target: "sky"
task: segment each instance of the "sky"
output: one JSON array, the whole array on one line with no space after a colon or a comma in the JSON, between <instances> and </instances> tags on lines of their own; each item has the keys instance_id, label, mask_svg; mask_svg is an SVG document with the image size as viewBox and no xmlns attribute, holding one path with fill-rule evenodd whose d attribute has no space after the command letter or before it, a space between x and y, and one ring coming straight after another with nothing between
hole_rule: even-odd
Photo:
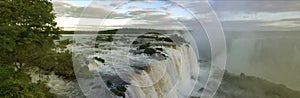
<instances>
[{"instance_id":1,"label":"sky","mask_svg":"<svg viewBox=\"0 0 300 98\"><path fill-rule=\"evenodd\" d=\"M211 15L211 11L206 9L203 5L210 5L217 16L224 30L235 31L298 31L300 26L300 1L290 0L281 1L275 0L263 0L259 1L255 0L211 0L207 1L203 0L198 1L188 0L163 0L159 1L151 0L133 0L129 1L121 0L105 0L101 1L87 0L53 0L55 12L57 16L56 20L59 26L64 27L65 30L73 30L76 28L80 30L97 30L100 28L116 28L125 27L129 28L133 27L138 28L176 29L189 28L181 24L184 23L188 23L195 17L200 17L205 21L210 21Z\"/></svg>"}]
</instances>

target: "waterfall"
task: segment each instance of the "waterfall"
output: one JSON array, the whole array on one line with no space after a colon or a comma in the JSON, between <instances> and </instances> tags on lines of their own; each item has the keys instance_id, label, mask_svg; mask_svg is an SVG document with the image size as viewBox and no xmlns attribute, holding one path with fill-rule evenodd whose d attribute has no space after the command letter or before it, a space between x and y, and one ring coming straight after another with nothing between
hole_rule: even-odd
<instances>
[{"instance_id":1,"label":"waterfall","mask_svg":"<svg viewBox=\"0 0 300 98\"><path fill-rule=\"evenodd\" d=\"M87 65L90 71L96 71L102 74L108 74L112 77L118 76L123 81L131 85L127 85L127 90L125 93L126 98L184 98L189 97L197 81L198 76L199 68L198 60L193 48L189 44L185 43L174 47L168 47L162 46L168 56L165 60L153 59L153 55L151 56L143 54L137 55L129 55L127 51L131 50L127 47L118 47L110 51L112 53L106 53L104 52L88 56L88 58L96 57L100 57L105 58L105 63L100 62L96 60L92 60L92 62ZM108 80L112 78L106 79L102 76L102 85L105 85L105 80ZM81 88L88 89L92 87L83 87ZM116 81L117 79L113 77L112 81ZM102 91L106 88L101 88L98 90ZM87 82L83 83L86 86ZM136 67L132 67L133 64ZM117 85L122 83L116 83ZM90 92L88 91L82 91L85 92Z\"/></svg>"},{"instance_id":2,"label":"waterfall","mask_svg":"<svg viewBox=\"0 0 300 98\"><path fill-rule=\"evenodd\" d=\"M133 74L133 78L131 82L133 84L139 84L137 85L129 85L127 94L128 98L184 98L188 97L192 90L196 82L196 80L198 73L198 68L197 58L195 54L193 49L189 46L183 45L175 49L170 49L168 50L169 56L169 58L163 61L161 61L155 62L150 65L152 70L149 72L143 71L143 75L137 74ZM141 77L144 76L146 77Z\"/></svg>"},{"instance_id":3,"label":"waterfall","mask_svg":"<svg viewBox=\"0 0 300 98\"><path fill-rule=\"evenodd\" d=\"M194 94L194 88L197 82L199 82L198 76L200 69L196 49L188 42L181 40L181 37L174 36L178 40L174 42L161 41L149 38L141 39L134 39L154 35L148 34L150 35L145 34L144 36L127 34L103 35L96 40L97 48L89 47L89 42L87 41L73 44L73 53L74 57L72 61L76 61L74 67L77 80L83 93L89 98L97 97L98 96L110 98L120 97L133 98L184 98L191 97L191 94ZM144 45L148 42L152 43L147 48L154 49L154 54L146 53L146 48L143 49L139 49L140 46ZM114 41L110 42L101 39L99 38L106 38L106 36L113 36ZM144 40L145 42L137 44L133 44L131 42ZM117 87L126 87L126 91L117 90ZM93 40L93 38L78 38L75 40L85 39L89 39ZM197 87L197 92L203 85L202 83L201 87ZM160 38L168 38L161 36L160 34Z\"/></svg>"}]
</instances>

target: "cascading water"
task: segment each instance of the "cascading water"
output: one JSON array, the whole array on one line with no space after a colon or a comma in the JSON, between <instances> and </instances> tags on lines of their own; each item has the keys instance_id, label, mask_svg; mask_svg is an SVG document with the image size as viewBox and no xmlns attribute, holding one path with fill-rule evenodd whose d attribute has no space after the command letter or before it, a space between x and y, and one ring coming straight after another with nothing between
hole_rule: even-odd
<instances>
[{"instance_id":1,"label":"cascading water","mask_svg":"<svg viewBox=\"0 0 300 98\"><path fill-rule=\"evenodd\" d=\"M99 48L95 49L96 53L95 54L91 53L86 56L88 63L79 66L83 67L87 67L90 72L93 72L100 75L100 81L90 78L91 79L82 78L82 82L81 86L83 91L88 97L97 96L101 96L112 97L112 95L122 96L128 98L184 98L189 97L193 90L197 81L199 70L199 65L198 60L196 54L194 50L190 44L186 42L178 42L156 41L149 41L151 38L146 39L148 43L141 41L138 45L128 46L131 42L132 37L137 37L132 35L114 35L114 42L106 42L102 41L97 44ZM96 82L100 83L101 87L97 88L99 92L93 95L88 93L91 90L97 90L89 84ZM119 89L125 86L125 90L121 90ZM162 38L155 38L161 40L167 40ZM105 39L104 35L100 35ZM98 93L103 90L103 93ZM112 93L107 92L110 90ZM79 82L81 81L79 77ZM121 41L117 40L120 39Z\"/></svg>"},{"instance_id":2,"label":"cascading water","mask_svg":"<svg viewBox=\"0 0 300 98\"><path fill-rule=\"evenodd\" d=\"M133 74L133 77L139 77L134 79L137 79L132 81L129 83L135 84L128 87L128 93L129 98L181 98L188 97L195 84L198 73L198 65L197 60L192 48L189 46L182 45L175 49L168 49L169 57L169 58L164 61L160 61L152 63L150 66L151 71L149 72L143 71L143 75L141 76L146 76L146 80L145 78L140 78L141 74ZM164 68L165 65L168 68ZM147 86L145 87L139 87L141 86Z\"/></svg>"},{"instance_id":3,"label":"cascading water","mask_svg":"<svg viewBox=\"0 0 300 98\"><path fill-rule=\"evenodd\" d=\"M33 67L26 73L30 75L32 83L38 83L39 81L47 83L46 84L46 86L50 88L50 92L54 94L59 97L67 97L78 98L82 97L81 92L78 86L75 82L71 81L67 81L60 77L56 75L52 72L51 74L47 75L41 72L43 71L38 68L34 67Z\"/></svg>"}]
</instances>

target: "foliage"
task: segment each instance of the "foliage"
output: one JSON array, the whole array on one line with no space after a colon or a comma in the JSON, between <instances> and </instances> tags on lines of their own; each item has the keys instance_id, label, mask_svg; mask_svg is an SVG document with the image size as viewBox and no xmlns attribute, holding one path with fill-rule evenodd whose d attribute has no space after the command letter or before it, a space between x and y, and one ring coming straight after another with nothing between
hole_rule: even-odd
<instances>
[{"instance_id":1,"label":"foliage","mask_svg":"<svg viewBox=\"0 0 300 98\"><path fill-rule=\"evenodd\" d=\"M13 65L17 68L22 69L20 68L35 66L48 71L55 71L55 73L62 76L69 77L74 76L72 66L72 62L71 53L68 51L63 51L70 42L69 40L61 41L56 45L54 42L55 38L59 38L61 30L56 25L58 24L54 21L55 15L53 11L52 3L47 0L5 0L0 2L1 9L0 10L0 41L0 53L1 63L9 65Z\"/></svg>"},{"instance_id":2,"label":"foliage","mask_svg":"<svg viewBox=\"0 0 300 98\"><path fill-rule=\"evenodd\" d=\"M117 90L121 91L122 92L126 92L127 88L126 90L126 87L122 86L117 86Z\"/></svg>"},{"instance_id":3,"label":"foliage","mask_svg":"<svg viewBox=\"0 0 300 98\"><path fill-rule=\"evenodd\" d=\"M59 29L56 25L56 22L52 20L54 20L55 16L53 12L52 3L47 0L30 0L26 1L22 0L5 0L0 2L1 9L0 10L0 41L1 39L0 45L1 45L0 49L2 50L0 56L2 58L1 61L6 64L12 64L17 65L16 62L20 63L18 67L22 67L24 64L43 57L55 47L53 40L53 38L57 38Z\"/></svg>"},{"instance_id":4,"label":"foliage","mask_svg":"<svg viewBox=\"0 0 300 98\"><path fill-rule=\"evenodd\" d=\"M72 53L71 55L70 51L64 51L66 52L62 52L58 53L54 52L43 58L45 59L39 60L35 60L29 63L33 66L35 66L39 68L48 72L54 72L56 75L61 76L67 79L75 79L75 75L73 70L72 59Z\"/></svg>"},{"instance_id":5,"label":"foliage","mask_svg":"<svg viewBox=\"0 0 300 98\"><path fill-rule=\"evenodd\" d=\"M116 34L118 31L118 29L115 29L111 30L99 31L98 34Z\"/></svg>"},{"instance_id":6,"label":"foliage","mask_svg":"<svg viewBox=\"0 0 300 98\"><path fill-rule=\"evenodd\" d=\"M111 80L107 80L106 83L107 86L110 87L113 85L112 81Z\"/></svg>"},{"instance_id":7,"label":"foliage","mask_svg":"<svg viewBox=\"0 0 300 98\"><path fill-rule=\"evenodd\" d=\"M50 97L45 95L52 95L46 92L49 90L43 85L44 83L33 84L30 80L30 77L23 72L29 68L34 67L38 67L44 70L50 72L54 70L55 74L69 78L70 77L74 77L72 66L72 57L70 52L65 50L66 46L70 41L60 41L59 44L55 44L53 40L59 40L60 34L59 36L60 28L56 26L58 24L54 21L55 15L53 11L52 3L48 0L1 0L0 3L0 58L0 73L2 82L0 84L0 96L7 98L36 98Z\"/></svg>"},{"instance_id":8,"label":"foliage","mask_svg":"<svg viewBox=\"0 0 300 98\"><path fill-rule=\"evenodd\" d=\"M6 98L46 98L48 94L49 95L53 95L54 94L49 94L48 91L49 90L43 83L39 83L35 84L36 83L31 83L31 78L21 70L17 70L13 67L12 66L4 65L1 64L0 67L0 80L2 80L0 84L0 96Z\"/></svg>"},{"instance_id":9,"label":"foliage","mask_svg":"<svg viewBox=\"0 0 300 98\"><path fill-rule=\"evenodd\" d=\"M125 93L116 89L111 89L109 90L115 94L115 95L120 96L124 98L125 98Z\"/></svg>"},{"instance_id":10,"label":"foliage","mask_svg":"<svg viewBox=\"0 0 300 98\"><path fill-rule=\"evenodd\" d=\"M222 82L218 90L217 91L215 96L223 97L228 98L300 98L300 93L299 91L295 91L291 89L286 87L285 85L272 83L272 82L262 79L258 77L252 76L248 76L243 73L242 73L239 75L238 75L225 71Z\"/></svg>"}]
</instances>

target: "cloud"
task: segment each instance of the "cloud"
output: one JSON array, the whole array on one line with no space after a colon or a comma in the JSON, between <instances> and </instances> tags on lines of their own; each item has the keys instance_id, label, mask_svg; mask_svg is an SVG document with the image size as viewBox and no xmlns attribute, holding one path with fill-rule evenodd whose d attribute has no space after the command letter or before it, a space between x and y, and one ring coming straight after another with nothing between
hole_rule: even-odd
<instances>
[{"instance_id":1,"label":"cloud","mask_svg":"<svg viewBox=\"0 0 300 98\"><path fill-rule=\"evenodd\" d=\"M91 31L101 29L112 28L112 29L124 27L129 26L143 25L147 24L147 22L146 20L142 20L124 19L103 19L87 18L83 18L65 17L59 17L54 20L57 21L58 25L62 26L64 29L65 30L73 30L75 29L80 31L83 30L87 31L85 30Z\"/></svg>"},{"instance_id":2,"label":"cloud","mask_svg":"<svg viewBox=\"0 0 300 98\"><path fill-rule=\"evenodd\" d=\"M299 24L300 26L300 21L295 21L292 23Z\"/></svg>"},{"instance_id":3,"label":"cloud","mask_svg":"<svg viewBox=\"0 0 300 98\"><path fill-rule=\"evenodd\" d=\"M98 18L99 17L100 18L106 15L110 14L111 11L107 9L103 8L89 7L85 7L84 10L85 11L84 14L83 13L81 17L92 18ZM79 13L82 12L81 10Z\"/></svg>"},{"instance_id":4,"label":"cloud","mask_svg":"<svg viewBox=\"0 0 300 98\"><path fill-rule=\"evenodd\" d=\"M167 12L166 15L167 16L169 17L173 15L171 12Z\"/></svg>"},{"instance_id":5,"label":"cloud","mask_svg":"<svg viewBox=\"0 0 300 98\"><path fill-rule=\"evenodd\" d=\"M141 21L142 20L146 22L143 24L127 25L125 26L129 28L130 27L146 28L159 29L181 29L183 26L180 25L178 20L171 18L170 17L168 14L158 14L154 15L147 15L140 17L134 19L134 21L139 20Z\"/></svg>"},{"instance_id":6,"label":"cloud","mask_svg":"<svg viewBox=\"0 0 300 98\"><path fill-rule=\"evenodd\" d=\"M166 16L168 15L159 14L161 15L147 15L143 17L142 17L138 19L151 20L160 21L165 20L170 17Z\"/></svg>"},{"instance_id":7,"label":"cloud","mask_svg":"<svg viewBox=\"0 0 300 98\"><path fill-rule=\"evenodd\" d=\"M296 21L300 22L300 18L292 18L288 19L282 19L279 21Z\"/></svg>"},{"instance_id":8,"label":"cloud","mask_svg":"<svg viewBox=\"0 0 300 98\"><path fill-rule=\"evenodd\" d=\"M158 10L152 10L140 9L142 10L128 11L129 16L130 15L134 15L134 16L146 14L148 15L152 15L162 13L162 11Z\"/></svg>"},{"instance_id":9,"label":"cloud","mask_svg":"<svg viewBox=\"0 0 300 98\"><path fill-rule=\"evenodd\" d=\"M299 1L293 0L276 1L274 0L273 1L269 0L260 0L262 1L254 0L235 0L231 1L225 0L214 0L214 3L212 3L212 7L217 11L224 11L241 12L261 12L274 13L292 11L299 11L300 9L300 5Z\"/></svg>"},{"instance_id":10,"label":"cloud","mask_svg":"<svg viewBox=\"0 0 300 98\"><path fill-rule=\"evenodd\" d=\"M222 27L223 25L224 30L233 31L293 31L300 30L300 29L295 27L300 26L299 24L297 24L285 21L269 21L251 20L236 20L234 21L221 21Z\"/></svg>"},{"instance_id":11,"label":"cloud","mask_svg":"<svg viewBox=\"0 0 300 98\"><path fill-rule=\"evenodd\" d=\"M75 17L80 18L78 17L91 18L108 18L106 17L113 18L127 18L124 15L116 12L112 12L110 9L110 8L101 7L97 7L92 5L88 6L78 6L72 3L63 1L56 1L58 2L53 2L55 12L57 17Z\"/></svg>"},{"instance_id":12,"label":"cloud","mask_svg":"<svg viewBox=\"0 0 300 98\"><path fill-rule=\"evenodd\" d=\"M154 6L158 8L149 8L138 5L143 2L136 3L136 1L127 2L102 2L90 3L93 5L85 6L78 6L70 2L54 2L54 8L56 13L58 17L76 17L104 19L131 19L132 24L128 24L128 26L135 27L151 27L155 28L170 27L176 27L181 28L179 21L189 21L190 17L185 14L181 14L185 12L179 12L178 8L188 9L193 12L188 15L194 15L204 20L204 22L208 22L212 21L212 13L209 9L207 1L185 1L179 0L174 2L162 1L157 2L157 1L144 2L153 5L160 3L165 6ZM298 30L295 26L299 26L300 16L300 1L271 1L265 0L261 1L239 0L230 1L220 0L215 0L212 2L210 2L214 10L221 21L224 29L229 30L285 30ZM120 7L119 10L112 11L116 6ZM84 14L81 13L85 10ZM179 11L185 11L184 9Z\"/></svg>"},{"instance_id":13,"label":"cloud","mask_svg":"<svg viewBox=\"0 0 300 98\"><path fill-rule=\"evenodd\" d=\"M183 17L178 17L177 20L180 21L185 21L189 20L189 18Z\"/></svg>"},{"instance_id":14,"label":"cloud","mask_svg":"<svg viewBox=\"0 0 300 98\"><path fill-rule=\"evenodd\" d=\"M59 2L53 2L55 12L57 17L64 16L69 16L67 15L71 14L77 10L73 10L78 8L78 7L74 5L74 4L70 2L61 1Z\"/></svg>"},{"instance_id":15,"label":"cloud","mask_svg":"<svg viewBox=\"0 0 300 98\"><path fill-rule=\"evenodd\" d=\"M230 30L248 31L271 30L300 30L295 26L300 26L298 21L300 16L300 2L295 0L276 1L266 0L259 1L257 0L213 0L210 4L218 17L221 21L223 29ZM199 17L204 17L203 20L209 20L210 16L204 15L207 13L211 13L209 9L203 6L207 6L207 2L201 1L196 2L195 1L185 2L184 7L192 10L195 15Z\"/></svg>"},{"instance_id":16,"label":"cloud","mask_svg":"<svg viewBox=\"0 0 300 98\"><path fill-rule=\"evenodd\" d=\"M151 0L147 0L146 2L151 4L153 1Z\"/></svg>"},{"instance_id":17,"label":"cloud","mask_svg":"<svg viewBox=\"0 0 300 98\"><path fill-rule=\"evenodd\" d=\"M135 9L140 8L140 6L129 6L128 9Z\"/></svg>"},{"instance_id":18,"label":"cloud","mask_svg":"<svg viewBox=\"0 0 300 98\"><path fill-rule=\"evenodd\" d=\"M170 11L170 8L168 7L162 7L160 8L166 11Z\"/></svg>"},{"instance_id":19,"label":"cloud","mask_svg":"<svg viewBox=\"0 0 300 98\"><path fill-rule=\"evenodd\" d=\"M167 11L160 8L144 8L138 5L128 6L126 4L120 7L119 9L127 9L126 11L122 13L122 11L118 10L113 12L110 8L93 5L85 6L78 6L73 4L69 2L53 2L55 11L57 13L57 17L59 17L55 20L58 21L58 25L64 27L69 30L76 28L74 27L79 27L76 29L85 30L98 30L95 28L99 28L99 25L101 25L101 19L108 19L109 23L104 24L103 26L108 27L128 27L137 28L168 29L175 29L182 28L182 27L179 23L178 25L178 20L172 18L173 15L171 11ZM127 19L125 24L124 22L126 21L121 19ZM130 9L136 9L134 10L128 10ZM94 4L96 3L91 3ZM119 4L121 3L116 3ZM124 23L122 24L119 23ZM87 29L84 28L89 28Z\"/></svg>"},{"instance_id":20,"label":"cloud","mask_svg":"<svg viewBox=\"0 0 300 98\"><path fill-rule=\"evenodd\" d=\"M184 3L183 2L181 6L185 7L183 8L188 8L188 9L193 11L193 14L203 14L210 13L211 11L208 7L210 6L208 5L209 3L205 1L201 0L197 1L188 1ZM176 4L175 6L177 6Z\"/></svg>"}]
</instances>

